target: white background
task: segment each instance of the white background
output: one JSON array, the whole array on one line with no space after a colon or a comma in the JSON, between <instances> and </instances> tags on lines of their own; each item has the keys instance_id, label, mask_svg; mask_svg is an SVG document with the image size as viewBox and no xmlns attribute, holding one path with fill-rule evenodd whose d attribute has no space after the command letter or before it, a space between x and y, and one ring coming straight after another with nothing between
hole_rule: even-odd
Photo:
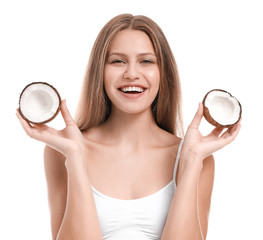
<instances>
[{"instance_id":1,"label":"white background","mask_svg":"<svg viewBox=\"0 0 263 240\"><path fill-rule=\"evenodd\" d=\"M0 98L1 120L0 197L0 239L32 239L45 240L50 239L49 212L42 156L43 144L33 140L26 136L15 116L15 110L18 106L19 94L26 84L35 81L46 81L55 86L67 101L70 110L74 115L84 73L92 45L99 31L106 22L115 15L122 13L142 14L151 17L160 25L167 37L176 58L182 83L184 108L185 129L190 122L198 106L206 92L214 88L221 88L227 90L239 99L243 107L243 119L241 132L235 142L215 154L216 162L216 172L209 226L208 239L216 240L251 239L263 239L262 221L263 217L263 197L262 190L263 176L262 139L262 94L261 83L263 79L263 37L262 33L263 15L261 1L251 0L243 1L225 0L215 1L211 0L151 1L134 0L128 1L67 1L7 0L0 3L0 71L1 87ZM62 129L63 124L60 114L50 125ZM204 119L201 130L205 133L212 129Z\"/></svg>"}]
</instances>

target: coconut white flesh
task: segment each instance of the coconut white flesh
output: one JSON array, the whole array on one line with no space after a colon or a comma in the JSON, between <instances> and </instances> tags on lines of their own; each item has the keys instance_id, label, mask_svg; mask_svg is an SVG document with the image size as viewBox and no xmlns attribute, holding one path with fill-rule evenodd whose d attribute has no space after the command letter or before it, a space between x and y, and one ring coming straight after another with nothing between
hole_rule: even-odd
<instances>
[{"instance_id":1,"label":"coconut white flesh","mask_svg":"<svg viewBox=\"0 0 263 240\"><path fill-rule=\"evenodd\" d=\"M21 111L26 118L30 121L38 123L39 122L43 122L48 120L53 117L56 113L59 106L59 98L55 90L51 87L45 84L39 83L35 84L33 84L26 88L21 97L20 102L20 107Z\"/></svg>"},{"instance_id":2,"label":"coconut white flesh","mask_svg":"<svg viewBox=\"0 0 263 240\"><path fill-rule=\"evenodd\" d=\"M240 106L236 98L230 96L228 93L221 91L211 91L213 92L209 93L205 101L205 105L209 110L209 112L212 118L217 122L222 125L230 125L235 123L239 120L240 114Z\"/></svg>"}]
</instances>

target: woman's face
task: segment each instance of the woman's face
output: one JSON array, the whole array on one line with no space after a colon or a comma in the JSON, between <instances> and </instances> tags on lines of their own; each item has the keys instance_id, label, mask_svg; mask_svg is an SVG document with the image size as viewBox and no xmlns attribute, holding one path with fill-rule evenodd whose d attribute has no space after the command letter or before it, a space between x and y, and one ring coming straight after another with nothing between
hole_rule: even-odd
<instances>
[{"instance_id":1,"label":"woman's face","mask_svg":"<svg viewBox=\"0 0 263 240\"><path fill-rule=\"evenodd\" d=\"M109 48L109 53L106 61L104 73L104 85L106 93L112 104L112 111L117 109L123 112L130 113L137 113L151 109L151 105L155 98L158 92L160 80L160 74L156 56L150 39L144 32L135 30L123 30L116 35Z\"/></svg>"}]
</instances>

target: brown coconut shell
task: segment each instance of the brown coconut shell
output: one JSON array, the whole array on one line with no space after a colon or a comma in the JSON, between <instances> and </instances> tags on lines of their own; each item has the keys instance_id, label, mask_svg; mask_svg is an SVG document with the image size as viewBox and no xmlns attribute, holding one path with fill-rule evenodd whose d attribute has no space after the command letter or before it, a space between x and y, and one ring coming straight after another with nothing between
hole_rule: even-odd
<instances>
[{"instance_id":1,"label":"brown coconut shell","mask_svg":"<svg viewBox=\"0 0 263 240\"><path fill-rule=\"evenodd\" d=\"M33 82L25 86L20 95L19 100L19 107L18 109L20 114L23 119L30 123L37 124L44 124L53 120L58 114L60 110L61 104L61 97L59 93L55 87L50 84L46 82ZM44 121L40 122L36 122L32 121L26 117L24 115L22 111L21 110L21 98L24 92L29 86L33 85L35 84L43 84L48 86L54 90L58 97L59 101L59 105L56 112L55 113L52 117Z\"/></svg>"},{"instance_id":2,"label":"brown coconut shell","mask_svg":"<svg viewBox=\"0 0 263 240\"><path fill-rule=\"evenodd\" d=\"M239 101L232 95L227 91L226 90L218 89L213 89L206 93L205 97L204 97L202 102L203 104L203 115L206 120L212 125L216 127L228 128L232 127L237 124L240 120L242 115L242 107ZM214 91L221 91L229 95L230 97L235 98L238 103L240 107L240 112L238 120L234 123L233 124L223 125L219 123L215 120L213 118L210 114L208 107L205 104L206 99L209 94Z\"/></svg>"}]
</instances>

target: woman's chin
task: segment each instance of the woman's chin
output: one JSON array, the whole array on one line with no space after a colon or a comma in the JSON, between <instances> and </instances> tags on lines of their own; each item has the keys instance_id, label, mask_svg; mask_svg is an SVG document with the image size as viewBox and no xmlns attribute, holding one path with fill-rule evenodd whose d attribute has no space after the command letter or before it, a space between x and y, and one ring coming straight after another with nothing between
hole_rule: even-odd
<instances>
[{"instance_id":1,"label":"woman's chin","mask_svg":"<svg viewBox=\"0 0 263 240\"><path fill-rule=\"evenodd\" d=\"M136 115L141 114L148 112L152 113L151 112L151 106L147 106L143 107L143 106L137 104L137 105L132 104L132 106L125 105L124 107L116 107L112 108L112 113L132 115Z\"/></svg>"}]
</instances>

